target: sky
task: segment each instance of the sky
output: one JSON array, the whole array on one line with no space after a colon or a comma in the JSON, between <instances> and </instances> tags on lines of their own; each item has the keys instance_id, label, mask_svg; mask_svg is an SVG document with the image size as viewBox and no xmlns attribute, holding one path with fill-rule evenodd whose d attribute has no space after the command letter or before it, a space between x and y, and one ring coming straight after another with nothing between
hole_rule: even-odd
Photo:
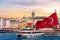
<instances>
[{"instance_id":1,"label":"sky","mask_svg":"<svg viewBox=\"0 0 60 40\"><path fill-rule=\"evenodd\" d=\"M31 16L32 11L34 11L37 17L38 16L48 16L52 14L52 13L56 11L55 10L56 8L57 16L60 17L60 0L0 0L0 17L4 17L8 18L9 17L18 18L22 18L24 16L29 17L27 16Z\"/></svg>"}]
</instances>

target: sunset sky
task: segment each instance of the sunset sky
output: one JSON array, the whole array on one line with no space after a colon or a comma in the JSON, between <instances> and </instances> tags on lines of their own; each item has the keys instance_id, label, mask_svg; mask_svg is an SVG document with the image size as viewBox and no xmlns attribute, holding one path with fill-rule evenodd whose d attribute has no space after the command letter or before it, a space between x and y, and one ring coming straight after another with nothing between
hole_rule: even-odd
<instances>
[{"instance_id":1,"label":"sunset sky","mask_svg":"<svg viewBox=\"0 0 60 40\"><path fill-rule=\"evenodd\" d=\"M34 11L37 17L38 16L48 16L52 14L55 10L56 8L58 17L60 17L60 0L0 0L0 17L9 17L20 18L24 16L25 14L26 17L31 16L32 11L34 10Z\"/></svg>"}]
</instances>

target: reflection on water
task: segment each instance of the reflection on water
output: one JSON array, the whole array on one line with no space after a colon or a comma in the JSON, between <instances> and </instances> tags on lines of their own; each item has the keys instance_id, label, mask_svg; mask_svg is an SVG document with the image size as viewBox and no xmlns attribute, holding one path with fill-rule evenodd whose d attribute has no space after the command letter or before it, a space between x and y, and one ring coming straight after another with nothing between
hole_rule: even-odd
<instances>
[{"instance_id":1,"label":"reflection on water","mask_svg":"<svg viewBox=\"0 0 60 40\"><path fill-rule=\"evenodd\" d=\"M60 36L45 36L47 35L36 37L29 37L31 38L24 37L20 37L22 38L18 37L15 33L0 33L0 40L60 40Z\"/></svg>"}]
</instances>

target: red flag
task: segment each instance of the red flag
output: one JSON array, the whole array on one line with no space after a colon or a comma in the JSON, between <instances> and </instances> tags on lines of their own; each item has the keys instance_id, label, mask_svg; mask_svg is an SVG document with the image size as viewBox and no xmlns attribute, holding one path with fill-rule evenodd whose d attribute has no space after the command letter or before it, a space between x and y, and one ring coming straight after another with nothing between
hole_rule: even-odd
<instances>
[{"instance_id":1,"label":"red flag","mask_svg":"<svg viewBox=\"0 0 60 40\"><path fill-rule=\"evenodd\" d=\"M44 28L43 27L39 25L42 24L42 21L37 21L36 24L36 29L40 28Z\"/></svg>"},{"instance_id":2,"label":"red flag","mask_svg":"<svg viewBox=\"0 0 60 40\"><path fill-rule=\"evenodd\" d=\"M46 26L52 26L53 27L58 25L58 19L55 11L53 14L49 16L46 20L49 22L45 23L48 25Z\"/></svg>"},{"instance_id":3,"label":"red flag","mask_svg":"<svg viewBox=\"0 0 60 40\"><path fill-rule=\"evenodd\" d=\"M48 27L54 27L58 25L58 19L55 11L54 13L47 18L46 18L40 22L37 22L36 25L36 29Z\"/></svg>"},{"instance_id":4,"label":"red flag","mask_svg":"<svg viewBox=\"0 0 60 40\"><path fill-rule=\"evenodd\" d=\"M37 21L36 24L36 29L43 28L44 28L45 24L45 19L41 21Z\"/></svg>"}]
</instances>

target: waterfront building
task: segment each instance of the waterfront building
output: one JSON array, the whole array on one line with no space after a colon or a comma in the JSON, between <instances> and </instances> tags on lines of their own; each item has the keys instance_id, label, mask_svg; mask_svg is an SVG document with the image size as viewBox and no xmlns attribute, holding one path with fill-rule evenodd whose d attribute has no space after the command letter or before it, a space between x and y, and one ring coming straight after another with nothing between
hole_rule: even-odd
<instances>
[{"instance_id":1,"label":"waterfront building","mask_svg":"<svg viewBox=\"0 0 60 40\"><path fill-rule=\"evenodd\" d=\"M12 18L8 19L10 20L10 28L18 28L19 19L17 18Z\"/></svg>"},{"instance_id":2,"label":"waterfront building","mask_svg":"<svg viewBox=\"0 0 60 40\"><path fill-rule=\"evenodd\" d=\"M19 22L18 26L19 30L21 28L26 28L25 24L22 20L21 22Z\"/></svg>"},{"instance_id":3,"label":"waterfront building","mask_svg":"<svg viewBox=\"0 0 60 40\"><path fill-rule=\"evenodd\" d=\"M2 29L3 25L3 19L4 18L0 17L0 29Z\"/></svg>"},{"instance_id":4,"label":"waterfront building","mask_svg":"<svg viewBox=\"0 0 60 40\"><path fill-rule=\"evenodd\" d=\"M19 26L17 27L22 28L26 28L27 26L27 17L26 19L25 14L21 20L19 20L19 25L18 23Z\"/></svg>"},{"instance_id":5,"label":"waterfront building","mask_svg":"<svg viewBox=\"0 0 60 40\"><path fill-rule=\"evenodd\" d=\"M0 29L5 28L18 28L19 18L4 18L0 17Z\"/></svg>"},{"instance_id":6,"label":"waterfront building","mask_svg":"<svg viewBox=\"0 0 60 40\"><path fill-rule=\"evenodd\" d=\"M3 18L3 27L1 28L9 28L10 26L10 22L9 18Z\"/></svg>"}]
</instances>

